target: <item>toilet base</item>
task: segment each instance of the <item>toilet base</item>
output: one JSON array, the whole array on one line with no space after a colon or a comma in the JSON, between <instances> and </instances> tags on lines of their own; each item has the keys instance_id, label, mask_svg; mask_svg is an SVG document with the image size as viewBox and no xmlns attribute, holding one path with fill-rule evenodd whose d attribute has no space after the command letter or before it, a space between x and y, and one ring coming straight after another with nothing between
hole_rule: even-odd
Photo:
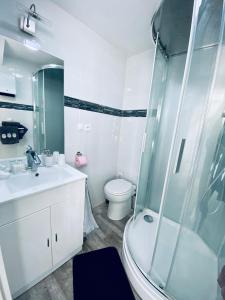
<instances>
[{"instance_id":1,"label":"toilet base","mask_svg":"<svg viewBox=\"0 0 225 300\"><path fill-rule=\"evenodd\" d=\"M128 200L121 202L118 203L116 202L109 201L109 203L107 215L109 219L114 220L120 220L122 219L130 213L131 209L131 196Z\"/></svg>"}]
</instances>

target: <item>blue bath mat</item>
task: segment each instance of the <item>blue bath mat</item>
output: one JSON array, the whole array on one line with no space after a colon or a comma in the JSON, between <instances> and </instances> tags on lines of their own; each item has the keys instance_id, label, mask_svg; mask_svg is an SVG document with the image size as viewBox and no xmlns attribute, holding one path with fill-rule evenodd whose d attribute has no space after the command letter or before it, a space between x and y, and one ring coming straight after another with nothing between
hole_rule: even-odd
<instances>
[{"instance_id":1,"label":"blue bath mat","mask_svg":"<svg viewBox=\"0 0 225 300\"><path fill-rule=\"evenodd\" d=\"M103 249L93 251L79 255L75 256L73 260L73 278L74 300L135 300L128 280L116 248L112 247L108 247Z\"/></svg>"}]
</instances>

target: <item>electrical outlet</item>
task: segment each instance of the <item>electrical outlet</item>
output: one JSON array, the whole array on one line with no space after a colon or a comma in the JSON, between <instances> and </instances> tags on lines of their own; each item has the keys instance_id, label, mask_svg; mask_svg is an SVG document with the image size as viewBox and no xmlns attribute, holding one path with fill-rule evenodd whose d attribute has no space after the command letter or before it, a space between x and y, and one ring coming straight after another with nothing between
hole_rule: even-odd
<instances>
[{"instance_id":1,"label":"electrical outlet","mask_svg":"<svg viewBox=\"0 0 225 300\"><path fill-rule=\"evenodd\" d=\"M87 131L91 131L92 129L92 128L91 124L85 124L84 126L84 130Z\"/></svg>"}]
</instances>

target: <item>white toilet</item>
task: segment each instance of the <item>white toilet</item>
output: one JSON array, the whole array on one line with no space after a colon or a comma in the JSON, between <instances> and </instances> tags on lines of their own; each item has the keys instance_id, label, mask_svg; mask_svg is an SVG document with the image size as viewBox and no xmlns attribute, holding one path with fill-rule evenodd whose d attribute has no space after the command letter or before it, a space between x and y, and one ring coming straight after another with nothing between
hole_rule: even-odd
<instances>
[{"instance_id":1,"label":"white toilet","mask_svg":"<svg viewBox=\"0 0 225 300\"><path fill-rule=\"evenodd\" d=\"M105 198L109 201L108 213L108 217L113 220L120 220L126 216L127 215L128 215L131 209L131 198L135 191L135 186L131 183L128 181L124 179L114 179L105 184L104 189Z\"/></svg>"}]
</instances>

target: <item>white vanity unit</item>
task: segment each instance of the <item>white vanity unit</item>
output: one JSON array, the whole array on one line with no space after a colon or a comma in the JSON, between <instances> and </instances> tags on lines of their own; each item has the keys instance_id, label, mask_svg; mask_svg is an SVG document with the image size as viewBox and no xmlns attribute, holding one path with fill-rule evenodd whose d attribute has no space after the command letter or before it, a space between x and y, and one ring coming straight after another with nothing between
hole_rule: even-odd
<instances>
[{"instance_id":1,"label":"white vanity unit","mask_svg":"<svg viewBox=\"0 0 225 300\"><path fill-rule=\"evenodd\" d=\"M85 193L85 183L86 175L78 171L67 165L63 167L55 166L50 168L42 167L38 169L39 177L29 171L15 175L11 175L8 179L0 180L0 243L10 288L13 298L15 298L54 270L81 250L83 241L83 225Z\"/></svg>"}]
</instances>

